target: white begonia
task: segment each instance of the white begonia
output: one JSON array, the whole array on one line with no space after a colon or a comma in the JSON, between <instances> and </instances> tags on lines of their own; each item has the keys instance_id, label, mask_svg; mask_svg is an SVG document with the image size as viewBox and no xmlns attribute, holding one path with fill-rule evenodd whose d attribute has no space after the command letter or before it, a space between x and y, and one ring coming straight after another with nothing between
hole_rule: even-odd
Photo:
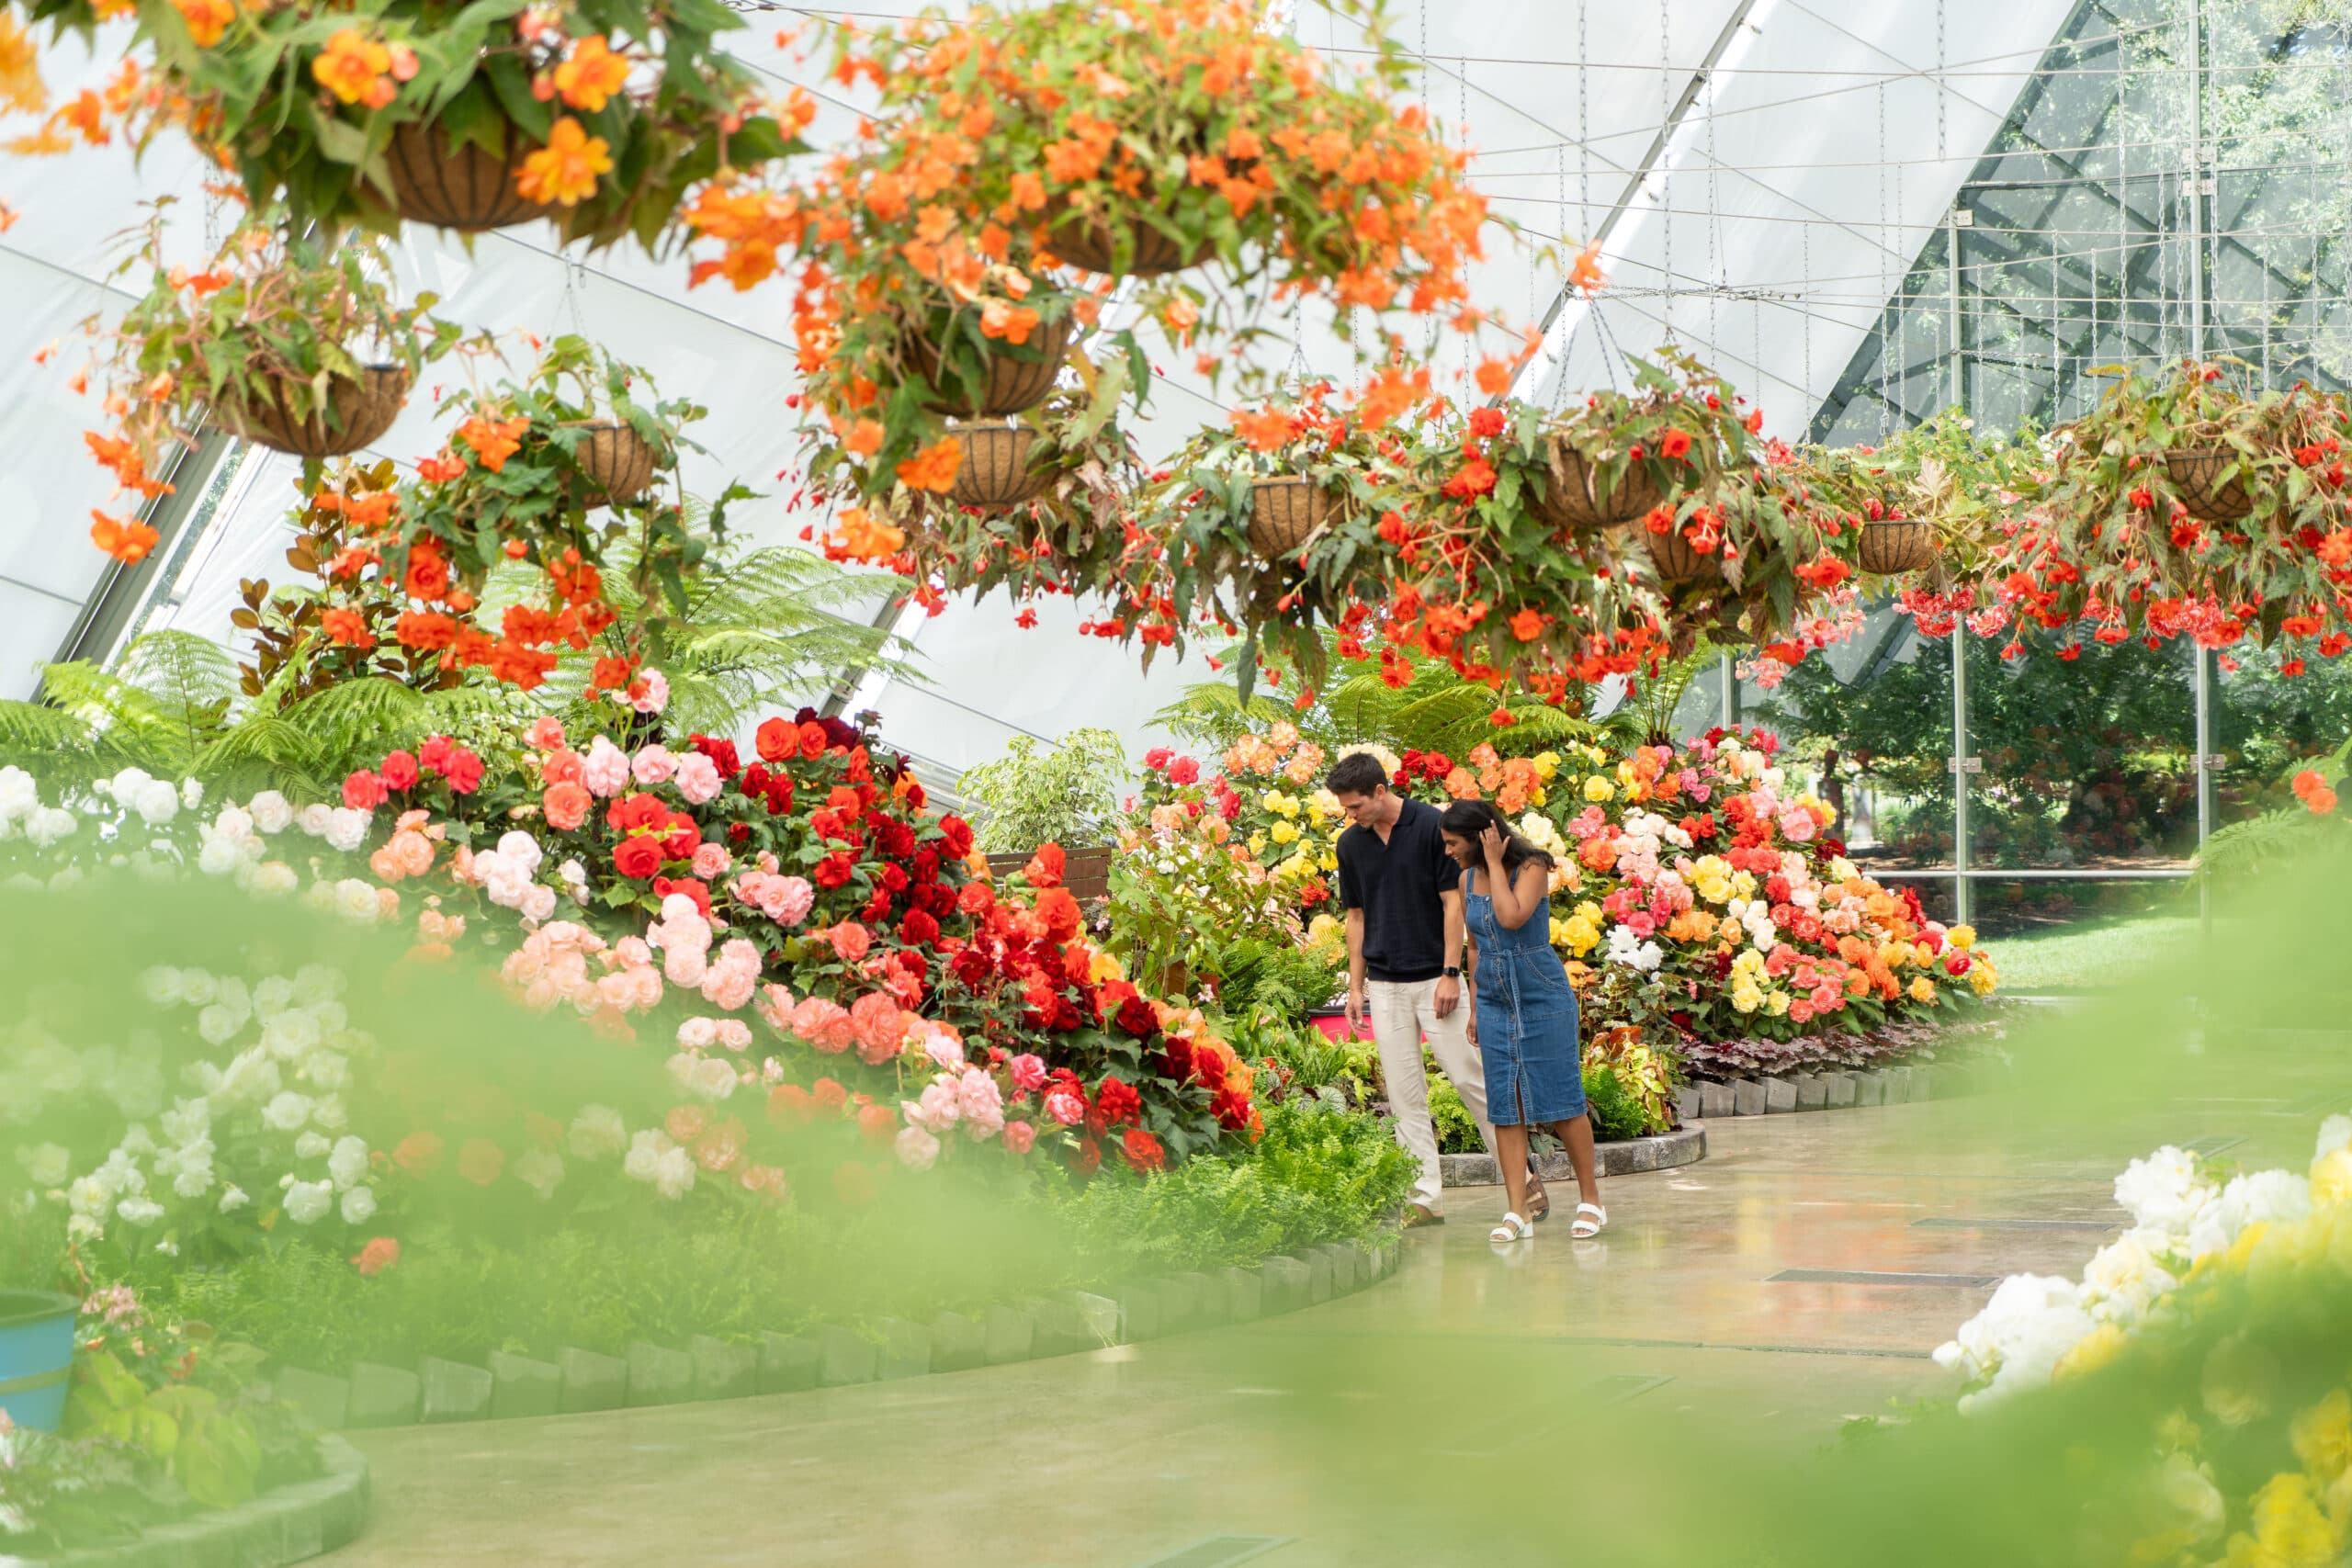
<instances>
[{"instance_id":1,"label":"white begonia","mask_svg":"<svg viewBox=\"0 0 2352 1568\"><path fill-rule=\"evenodd\" d=\"M283 1060L292 1061L308 1055L321 1044L323 1033L315 1014L305 1009L289 1009L267 1015L261 1030L261 1045L272 1055Z\"/></svg>"},{"instance_id":2,"label":"white begonia","mask_svg":"<svg viewBox=\"0 0 2352 1568\"><path fill-rule=\"evenodd\" d=\"M273 975L263 978L252 987L252 1006L256 1015L266 1019L287 1010L295 1005L293 980L285 976Z\"/></svg>"},{"instance_id":3,"label":"white begonia","mask_svg":"<svg viewBox=\"0 0 2352 1568\"><path fill-rule=\"evenodd\" d=\"M565 1170L562 1159L550 1150L534 1147L518 1157L513 1168L515 1177L538 1193L543 1200L549 1199L563 1179Z\"/></svg>"},{"instance_id":4,"label":"white begonia","mask_svg":"<svg viewBox=\"0 0 2352 1568\"><path fill-rule=\"evenodd\" d=\"M341 1053L322 1049L313 1053L307 1060L300 1070L300 1076L313 1087L323 1091L338 1090L347 1086L349 1079L348 1060Z\"/></svg>"},{"instance_id":5,"label":"white begonia","mask_svg":"<svg viewBox=\"0 0 2352 1568\"><path fill-rule=\"evenodd\" d=\"M172 823L181 808L181 795L169 784L160 780L151 780L132 795L126 796L118 792L118 799L127 806L150 826L161 827Z\"/></svg>"},{"instance_id":6,"label":"white begonia","mask_svg":"<svg viewBox=\"0 0 2352 1568\"><path fill-rule=\"evenodd\" d=\"M329 1093L316 1100L313 1104L311 1119L313 1124L329 1132L341 1132L348 1126L348 1111L339 1093Z\"/></svg>"},{"instance_id":7,"label":"white begonia","mask_svg":"<svg viewBox=\"0 0 2352 1568\"><path fill-rule=\"evenodd\" d=\"M306 835L315 838L323 837L327 831L335 808L322 803L314 803L301 807L296 818L296 823Z\"/></svg>"},{"instance_id":8,"label":"white begonia","mask_svg":"<svg viewBox=\"0 0 2352 1568\"><path fill-rule=\"evenodd\" d=\"M199 1198L211 1190L216 1176L210 1162L210 1152L208 1145L201 1162L191 1160L183 1161L173 1174L173 1190L175 1195L184 1199Z\"/></svg>"},{"instance_id":9,"label":"white begonia","mask_svg":"<svg viewBox=\"0 0 2352 1568\"><path fill-rule=\"evenodd\" d=\"M55 1188L64 1183L70 1175L70 1152L55 1143L44 1143L37 1145L17 1147L16 1158L34 1186L44 1189Z\"/></svg>"},{"instance_id":10,"label":"white begonia","mask_svg":"<svg viewBox=\"0 0 2352 1568\"><path fill-rule=\"evenodd\" d=\"M285 796L274 788L256 793L247 804L246 809L255 828L263 834L272 836L284 831L292 824L295 813Z\"/></svg>"},{"instance_id":11,"label":"white begonia","mask_svg":"<svg viewBox=\"0 0 2352 1568\"><path fill-rule=\"evenodd\" d=\"M2185 1246L2191 1261L2229 1248L2248 1227L2256 1224L2297 1224L2311 1217L2312 1207L2308 1178L2276 1169L2235 1177L2192 1223Z\"/></svg>"},{"instance_id":12,"label":"white begonia","mask_svg":"<svg viewBox=\"0 0 2352 1568\"><path fill-rule=\"evenodd\" d=\"M620 1112L606 1105L590 1105L583 1108L570 1126L567 1145L574 1157L590 1161L607 1159L620 1153L629 1143L629 1136Z\"/></svg>"},{"instance_id":13,"label":"white begonia","mask_svg":"<svg viewBox=\"0 0 2352 1568\"><path fill-rule=\"evenodd\" d=\"M273 861L262 864L255 869L252 885L254 891L273 897L282 897L293 893L299 886L299 875L285 863Z\"/></svg>"},{"instance_id":14,"label":"white begonia","mask_svg":"<svg viewBox=\"0 0 2352 1568\"><path fill-rule=\"evenodd\" d=\"M346 853L356 852L366 841L372 821L372 813L347 807L334 807L330 812L324 833L325 839L330 847Z\"/></svg>"},{"instance_id":15,"label":"white begonia","mask_svg":"<svg viewBox=\"0 0 2352 1568\"><path fill-rule=\"evenodd\" d=\"M184 998L180 971L170 966L155 965L142 971L139 978L142 995L152 1005L165 1008L180 1005Z\"/></svg>"},{"instance_id":16,"label":"white begonia","mask_svg":"<svg viewBox=\"0 0 2352 1568\"><path fill-rule=\"evenodd\" d=\"M208 1086L206 1093L237 1102L254 1104L265 1103L283 1087L279 1066L264 1051L256 1047L239 1054L222 1073L217 1084Z\"/></svg>"},{"instance_id":17,"label":"white begonia","mask_svg":"<svg viewBox=\"0 0 2352 1568\"><path fill-rule=\"evenodd\" d=\"M323 964L308 964L300 968L292 979L293 999L317 1010L334 1005L346 988L345 978L340 970ZM333 1027L341 1027L343 1016L338 1010Z\"/></svg>"},{"instance_id":18,"label":"white begonia","mask_svg":"<svg viewBox=\"0 0 2352 1568\"><path fill-rule=\"evenodd\" d=\"M196 1024L200 1036L209 1043L217 1046L226 1045L242 1031L248 1020L236 1010L220 1003L217 1002L201 1010Z\"/></svg>"},{"instance_id":19,"label":"white begonia","mask_svg":"<svg viewBox=\"0 0 2352 1568\"><path fill-rule=\"evenodd\" d=\"M691 1053L682 1052L673 1055L667 1065L673 1077L684 1091L714 1102L727 1099L739 1086L740 1080L737 1070L731 1063L717 1057L700 1056Z\"/></svg>"},{"instance_id":20,"label":"white begonia","mask_svg":"<svg viewBox=\"0 0 2352 1568\"><path fill-rule=\"evenodd\" d=\"M344 919L356 924L374 923L383 912L375 886L363 879L348 878L335 884L335 912Z\"/></svg>"},{"instance_id":21,"label":"white begonia","mask_svg":"<svg viewBox=\"0 0 2352 1568\"><path fill-rule=\"evenodd\" d=\"M2085 1267L2081 1302L2095 1319L2129 1328L2144 1317L2156 1302L2177 1287L2178 1280L2163 1267L2158 1256L2148 1247L2146 1235L2133 1230L2098 1251Z\"/></svg>"},{"instance_id":22,"label":"white begonia","mask_svg":"<svg viewBox=\"0 0 2352 1568\"><path fill-rule=\"evenodd\" d=\"M673 1147L659 1157L654 1180L656 1190L665 1199L676 1200L694 1188L696 1179L697 1166L687 1150L682 1147Z\"/></svg>"},{"instance_id":23,"label":"white begonia","mask_svg":"<svg viewBox=\"0 0 2352 1568\"><path fill-rule=\"evenodd\" d=\"M243 846L238 841L215 835L206 837L198 855L198 868L201 873L210 875L226 875L234 872L244 863Z\"/></svg>"},{"instance_id":24,"label":"white begonia","mask_svg":"<svg viewBox=\"0 0 2352 1568\"><path fill-rule=\"evenodd\" d=\"M31 774L20 767L12 764L0 768L0 824L8 824L28 818L40 805L38 784Z\"/></svg>"},{"instance_id":25,"label":"white begonia","mask_svg":"<svg viewBox=\"0 0 2352 1568\"><path fill-rule=\"evenodd\" d=\"M2095 1323L2081 1303L2081 1290L2069 1280L2018 1274L2003 1280L1984 1310L1962 1327L1956 1339L1935 1351L1936 1362L1949 1369L1961 1369L1973 1378L1990 1378L1987 1386L1961 1399L1963 1413L2047 1384L2058 1361L2094 1330Z\"/></svg>"},{"instance_id":26,"label":"white begonia","mask_svg":"<svg viewBox=\"0 0 2352 1568\"><path fill-rule=\"evenodd\" d=\"M333 1206L334 1195L331 1184L324 1181L306 1181L297 1180L286 1190L284 1207L287 1217L296 1224L310 1225L325 1216Z\"/></svg>"},{"instance_id":27,"label":"white begonia","mask_svg":"<svg viewBox=\"0 0 2352 1568\"><path fill-rule=\"evenodd\" d=\"M181 804L187 809L194 810L199 806L203 798L203 787L200 781L191 777L183 781L179 793Z\"/></svg>"},{"instance_id":28,"label":"white begonia","mask_svg":"<svg viewBox=\"0 0 2352 1568\"><path fill-rule=\"evenodd\" d=\"M187 1145L206 1138L210 1129L210 1115L209 1103L201 1098L178 1100L172 1109L160 1112L159 1122L166 1138L176 1144Z\"/></svg>"},{"instance_id":29,"label":"white begonia","mask_svg":"<svg viewBox=\"0 0 2352 1568\"><path fill-rule=\"evenodd\" d=\"M2352 1115L2338 1114L2328 1117L2320 1127L2313 1158L2315 1162L2346 1146L2352 1146Z\"/></svg>"},{"instance_id":30,"label":"white begonia","mask_svg":"<svg viewBox=\"0 0 2352 1568\"><path fill-rule=\"evenodd\" d=\"M305 1131L296 1140L294 1147L296 1157L306 1160L322 1158L330 1152L334 1143L324 1135L315 1131Z\"/></svg>"},{"instance_id":31,"label":"white begonia","mask_svg":"<svg viewBox=\"0 0 2352 1568\"><path fill-rule=\"evenodd\" d=\"M663 1156L677 1147L666 1134L656 1128L639 1131L632 1138L623 1160L623 1172L630 1179L650 1183L656 1181Z\"/></svg>"},{"instance_id":32,"label":"white begonia","mask_svg":"<svg viewBox=\"0 0 2352 1568\"><path fill-rule=\"evenodd\" d=\"M2199 1173L2195 1157L2178 1147L2168 1145L2130 1164L2114 1183L2114 1201L2132 1215L2135 1226L2151 1234L2152 1251L2173 1251L2185 1242L2198 1217L2218 1196Z\"/></svg>"},{"instance_id":33,"label":"white begonia","mask_svg":"<svg viewBox=\"0 0 2352 1568\"><path fill-rule=\"evenodd\" d=\"M366 1224L377 1212L377 1201L370 1186L354 1186L341 1195L340 1214L345 1224L355 1226Z\"/></svg>"},{"instance_id":34,"label":"white begonia","mask_svg":"<svg viewBox=\"0 0 2352 1568\"><path fill-rule=\"evenodd\" d=\"M111 797L127 804L129 798L153 780L144 770L133 766L123 769L110 779L97 782L92 785L93 791L104 797Z\"/></svg>"},{"instance_id":35,"label":"white begonia","mask_svg":"<svg viewBox=\"0 0 2352 1568\"><path fill-rule=\"evenodd\" d=\"M50 849L73 834L78 826L78 819L74 812L60 807L40 807L32 811L25 819L25 835L38 848Z\"/></svg>"},{"instance_id":36,"label":"white begonia","mask_svg":"<svg viewBox=\"0 0 2352 1568\"><path fill-rule=\"evenodd\" d=\"M328 1158L328 1174L338 1189L348 1189L358 1185L368 1174L369 1149L365 1140L355 1135L345 1135L335 1142Z\"/></svg>"},{"instance_id":37,"label":"white begonia","mask_svg":"<svg viewBox=\"0 0 2352 1568\"><path fill-rule=\"evenodd\" d=\"M211 973L203 969L188 968L180 972L181 999L185 1005L200 1008L210 1005L219 998L219 982Z\"/></svg>"},{"instance_id":38,"label":"white begonia","mask_svg":"<svg viewBox=\"0 0 2352 1568\"><path fill-rule=\"evenodd\" d=\"M250 1205L251 1200L242 1188L232 1183L225 1188L218 1205L219 1212L224 1213L232 1213Z\"/></svg>"},{"instance_id":39,"label":"white begonia","mask_svg":"<svg viewBox=\"0 0 2352 1568\"><path fill-rule=\"evenodd\" d=\"M261 1114L265 1124L277 1131L291 1133L302 1128L310 1119L312 1109L312 1101L310 1097L292 1090L281 1090L265 1105Z\"/></svg>"},{"instance_id":40,"label":"white begonia","mask_svg":"<svg viewBox=\"0 0 2352 1568\"><path fill-rule=\"evenodd\" d=\"M129 1224L141 1227L152 1225L163 1217L164 1211L161 1205L147 1198L141 1196L122 1199L116 1206L116 1214Z\"/></svg>"}]
</instances>

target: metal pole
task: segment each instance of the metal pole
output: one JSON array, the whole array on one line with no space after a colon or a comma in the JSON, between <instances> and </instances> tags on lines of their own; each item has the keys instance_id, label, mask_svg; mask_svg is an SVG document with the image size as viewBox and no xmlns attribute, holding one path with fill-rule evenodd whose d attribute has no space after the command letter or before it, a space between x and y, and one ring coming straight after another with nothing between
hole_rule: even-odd
<instances>
[{"instance_id":1,"label":"metal pole","mask_svg":"<svg viewBox=\"0 0 2352 1568\"><path fill-rule=\"evenodd\" d=\"M2196 648L2194 674L2198 850L2200 860L2216 824L2215 771L2220 762L2214 731L2213 688L2218 676L2214 651ZM2210 878L2198 878L2199 919L2210 931L2211 906Z\"/></svg>"},{"instance_id":2,"label":"metal pole","mask_svg":"<svg viewBox=\"0 0 2352 1568\"><path fill-rule=\"evenodd\" d=\"M2188 327L2190 356L2200 360L2205 358L2210 288L2206 194L2214 161L2205 144L2205 107L2206 35L2201 0L2189 0L2187 8L2194 39L2189 54L2190 164L2188 192L2188 236L2194 259L2187 270L2191 292Z\"/></svg>"},{"instance_id":3,"label":"metal pole","mask_svg":"<svg viewBox=\"0 0 2352 1568\"><path fill-rule=\"evenodd\" d=\"M1967 635L1964 626L1956 626L1950 637L1952 656L1952 753L1954 845L1953 849L1955 918L1957 923L1968 923L1972 919L1973 906L1970 871L1969 773L1970 752L1965 641Z\"/></svg>"},{"instance_id":4,"label":"metal pole","mask_svg":"<svg viewBox=\"0 0 2352 1568\"><path fill-rule=\"evenodd\" d=\"M1951 386L1947 406L1959 406L1965 413L1968 398L1960 306L1960 211L1957 202L1947 221L1947 340L1951 361Z\"/></svg>"},{"instance_id":5,"label":"metal pole","mask_svg":"<svg viewBox=\"0 0 2352 1568\"><path fill-rule=\"evenodd\" d=\"M1720 722L1725 729L1736 728L1740 722L1739 693L1734 656L1726 649L1719 655Z\"/></svg>"}]
</instances>

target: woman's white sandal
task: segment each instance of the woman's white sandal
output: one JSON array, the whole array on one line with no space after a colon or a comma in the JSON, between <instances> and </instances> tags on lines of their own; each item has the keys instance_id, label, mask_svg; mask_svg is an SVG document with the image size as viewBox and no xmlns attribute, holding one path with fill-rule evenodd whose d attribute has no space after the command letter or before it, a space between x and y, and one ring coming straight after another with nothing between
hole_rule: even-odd
<instances>
[{"instance_id":1,"label":"woman's white sandal","mask_svg":"<svg viewBox=\"0 0 2352 1568\"><path fill-rule=\"evenodd\" d=\"M1584 1240L1597 1236L1607 1224L1607 1213L1604 1207L1588 1202L1579 1202L1569 1233L1574 1239Z\"/></svg>"},{"instance_id":2,"label":"woman's white sandal","mask_svg":"<svg viewBox=\"0 0 2352 1568\"><path fill-rule=\"evenodd\" d=\"M1489 1232L1489 1241L1497 1245L1506 1245L1532 1238L1532 1227L1529 1221L1515 1213L1507 1213L1500 1223Z\"/></svg>"}]
</instances>

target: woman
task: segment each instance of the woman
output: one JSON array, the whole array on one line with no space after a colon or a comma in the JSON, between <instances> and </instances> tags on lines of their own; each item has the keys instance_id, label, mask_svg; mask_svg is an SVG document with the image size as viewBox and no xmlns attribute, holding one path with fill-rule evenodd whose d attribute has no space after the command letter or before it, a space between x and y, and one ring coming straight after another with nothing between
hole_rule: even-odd
<instances>
[{"instance_id":1,"label":"woman","mask_svg":"<svg viewBox=\"0 0 2352 1568\"><path fill-rule=\"evenodd\" d=\"M1597 1235L1608 1221L1597 1187L1593 1138L1582 1085L1577 999L1564 965L1548 941L1551 857L1515 832L1489 802L1460 799L1444 810L1440 824L1446 850L1461 866L1468 934L1472 1040L1479 1047L1486 1075L1487 1102L1510 1209L1489 1236L1499 1245L1528 1238L1528 1143L1531 1126L1546 1126L1567 1148L1581 1197L1570 1234L1579 1240Z\"/></svg>"}]
</instances>

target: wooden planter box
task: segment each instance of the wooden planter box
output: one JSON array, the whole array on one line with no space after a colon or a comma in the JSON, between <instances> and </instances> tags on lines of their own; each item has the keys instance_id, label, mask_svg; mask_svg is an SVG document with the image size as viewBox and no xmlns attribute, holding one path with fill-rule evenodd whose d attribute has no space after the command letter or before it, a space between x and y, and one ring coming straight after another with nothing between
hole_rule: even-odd
<instances>
[{"instance_id":1,"label":"wooden planter box","mask_svg":"<svg viewBox=\"0 0 2352 1568\"><path fill-rule=\"evenodd\" d=\"M1110 845L1079 849L1066 849L1064 882L1074 897L1082 905L1107 898L1110 869L1114 851ZM992 874L1000 878L1020 872L1032 859L1032 852L989 854L987 860Z\"/></svg>"}]
</instances>

